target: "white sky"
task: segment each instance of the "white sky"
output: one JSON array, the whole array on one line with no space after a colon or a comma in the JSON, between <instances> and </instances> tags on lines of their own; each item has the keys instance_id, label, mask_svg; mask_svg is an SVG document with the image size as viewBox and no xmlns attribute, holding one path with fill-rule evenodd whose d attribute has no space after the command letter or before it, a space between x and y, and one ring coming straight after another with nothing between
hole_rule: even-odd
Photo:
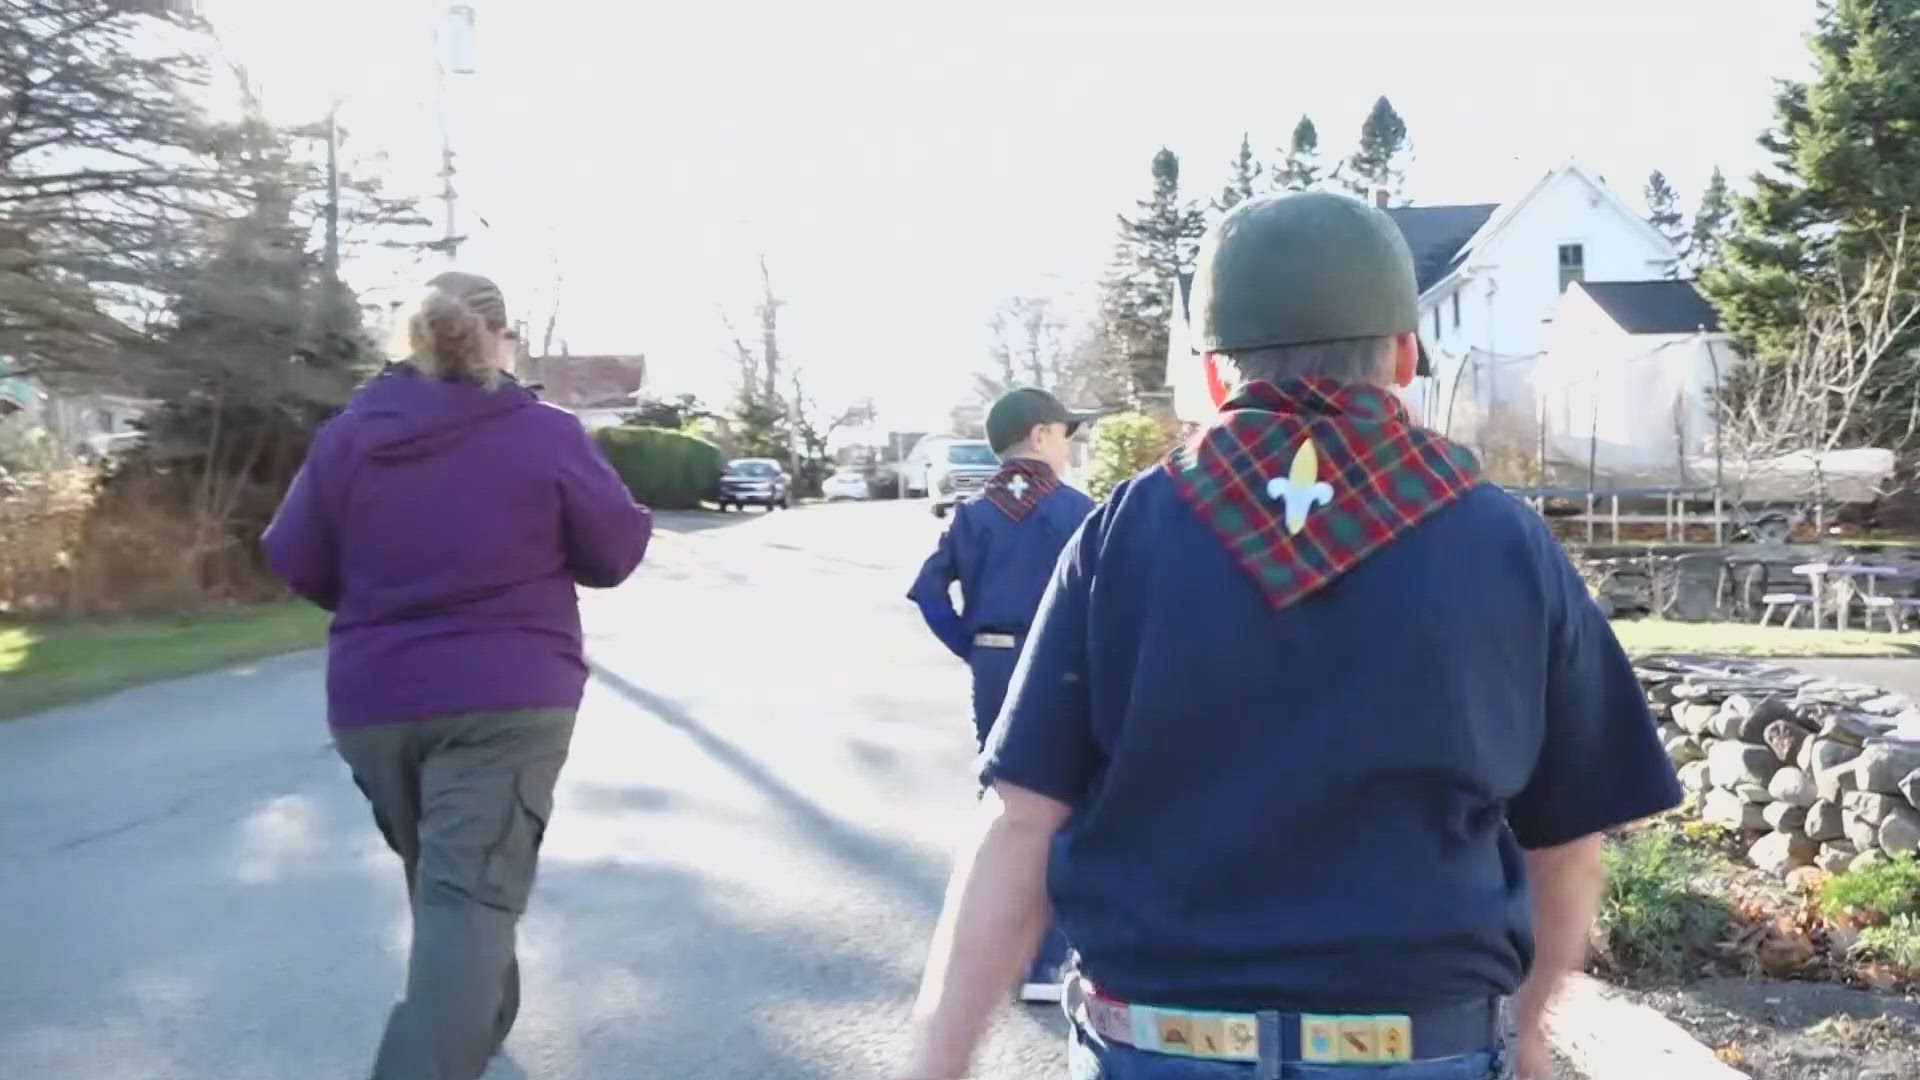
<instances>
[{"instance_id":1,"label":"white sky","mask_svg":"<svg viewBox=\"0 0 1920 1080\"><path fill-rule=\"evenodd\" d=\"M731 367L717 313L724 306L749 333L758 252L767 254L785 309L783 343L828 409L871 393L890 427L939 422L984 359L984 323L998 299L1021 292L1087 295L1111 251L1114 215L1147 191L1149 158L1162 143L1180 153L1190 193L1215 193L1243 129L1270 161L1303 111L1315 117L1327 157L1347 153L1365 111L1385 92L1405 118L1417 152L1408 183L1416 203L1505 200L1570 156L1592 167L1637 205L1646 173L1663 168L1690 204L1716 163L1738 182L1763 160L1753 141L1771 117L1772 78L1803 75L1813 0L1489 0L1262 3L1263 17L1233 15L1254 5L975 3L967 13L910 18L893 6L811 5L807 16L718 0L696 17L586 0L478 0L478 74L454 80L467 267L497 276L538 333L560 272L560 330L575 352L646 352L658 390L724 398ZM359 149L391 153L394 184L434 193L438 147L428 0L206 0L228 47L248 61L281 119L317 116L336 93ZM364 288L398 284L393 268L365 265L355 275Z\"/></svg>"}]
</instances>

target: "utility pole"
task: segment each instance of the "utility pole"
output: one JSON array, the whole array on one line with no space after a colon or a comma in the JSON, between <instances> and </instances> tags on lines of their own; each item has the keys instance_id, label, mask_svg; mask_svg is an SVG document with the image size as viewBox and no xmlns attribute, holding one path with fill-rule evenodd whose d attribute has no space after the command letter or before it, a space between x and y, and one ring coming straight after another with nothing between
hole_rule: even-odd
<instances>
[{"instance_id":1,"label":"utility pole","mask_svg":"<svg viewBox=\"0 0 1920 1080\"><path fill-rule=\"evenodd\" d=\"M340 241L340 176L338 156L338 128L337 119L340 103L337 97L332 103L326 120L326 156L327 190L324 260L325 283L330 292L338 288L341 256Z\"/></svg>"},{"instance_id":2,"label":"utility pole","mask_svg":"<svg viewBox=\"0 0 1920 1080\"><path fill-rule=\"evenodd\" d=\"M473 59L473 38L476 15L471 4L450 4L435 26L435 54L439 119L442 138L442 197L445 209L445 235L438 245L451 263L457 261L458 249L466 238L459 230L458 197L454 182L456 171L453 144L449 75L472 75L475 70Z\"/></svg>"}]
</instances>

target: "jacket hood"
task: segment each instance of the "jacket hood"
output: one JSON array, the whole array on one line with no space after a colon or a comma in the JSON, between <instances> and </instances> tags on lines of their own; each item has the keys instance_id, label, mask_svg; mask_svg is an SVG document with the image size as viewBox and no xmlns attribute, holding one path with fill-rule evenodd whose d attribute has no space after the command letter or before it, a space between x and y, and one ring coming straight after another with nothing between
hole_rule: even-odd
<instances>
[{"instance_id":1,"label":"jacket hood","mask_svg":"<svg viewBox=\"0 0 1920 1080\"><path fill-rule=\"evenodd\" d=\"M471 432L503 416L537 403L536 395L509 377L490 390L468 382L432 379L403 364L393 364L358 392L346 411L370 432L370 454L374 459L388 460L436 454L455 446Z\"/></svg>"}]
</instances>

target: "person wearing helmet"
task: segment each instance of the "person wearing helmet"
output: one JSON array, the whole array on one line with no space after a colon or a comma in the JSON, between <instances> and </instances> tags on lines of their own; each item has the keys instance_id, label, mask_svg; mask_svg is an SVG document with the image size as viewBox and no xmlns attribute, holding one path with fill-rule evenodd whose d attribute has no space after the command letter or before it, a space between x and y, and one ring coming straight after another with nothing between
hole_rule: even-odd
<instances>
[{"instance_id":1,"label":"person wearing helmet","mask_svg":"<svg viewBox=\"0 0 1920 1080\"><path fill-rule=\"evenodd\" d=\"M985 420L989 442L1002 465L977 498L962 503L908 592L937 638L972 669L972 716L977 740L981 746L999 713L1030 623L1064 546L1093 506L1087 495L1061 482L1069 464L1069 440L1083 421L1050 393L1036 388L1018 388L998 398ZM1025 1002L1059 1001L1068 943L1051 929L1019 986L1018 996ZM962 589L962 609L954 610L950 587L957 581Z\"/></svg>"},{"instance_id":2,"label":"person wearing helmet","mask_svg":"<svg viewBox=\"0 0 1920 1080\"><path fill-rule=\"evenodd\" d=\"M917 1003L909 1080L964 1076L1000 984L1024 963L1053 911L1079 956L1067 990L1074 1078L1277 1078L1433 1080L1549 1075L1542 1014L1563 974L1579 965L1603 880L1600 833L1676 805L1681 795L1625 653L1541 518L1484 478L1471 452L1412 423L1391 388L1409 383L1420 361L1414 269L1404 241L1387 215L1342 196L1314 193L1250 199L1225 216L1202 246L1194 286L1196 345L1220 410L1213 422L1157 466L1119 486L1064 551L981 761L984 822L958 861Z\"/></svg>"}]
</instances>

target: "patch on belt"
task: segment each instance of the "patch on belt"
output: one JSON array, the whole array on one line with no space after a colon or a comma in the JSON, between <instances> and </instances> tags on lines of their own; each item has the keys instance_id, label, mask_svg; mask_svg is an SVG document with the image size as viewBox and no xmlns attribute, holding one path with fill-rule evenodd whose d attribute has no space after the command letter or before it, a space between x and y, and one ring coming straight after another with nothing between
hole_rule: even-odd
<instances>
[{"instance_id":1,"label":"patch on belt","mask_svg":"<svg viewBox=\"0 0 1920 1080\"><path fill-rule=\"evenodd\" d=\"M1302 1063L1325 1064L1392 1063L1413 1061L1410 1017L1403 1015L1352 1016L1332 1016L1303 1014L1300 1018Z\"/></svg>"}]
</instances>

